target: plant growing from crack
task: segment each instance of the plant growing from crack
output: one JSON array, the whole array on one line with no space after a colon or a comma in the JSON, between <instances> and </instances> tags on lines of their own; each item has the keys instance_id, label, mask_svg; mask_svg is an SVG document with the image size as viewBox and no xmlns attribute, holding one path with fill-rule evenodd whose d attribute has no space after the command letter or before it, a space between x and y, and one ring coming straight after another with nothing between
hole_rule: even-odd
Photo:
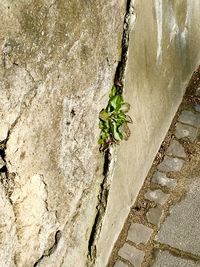
<instances>
[{"instance_id":1,"label":"plant growing from crack","mask_svg":"<svg viewBox=\"0 0 200 267\"><path fill-rule=\"evenodd\" d=\"M99 117L99 122L100 134L98 142L100 145L100 150L101 152L107 150L111 145L118 144L122 140L128 140L128 139L130 135L130 130L128 126L128 123L132 123L132 120L130 116L126 114L129 110L131 105L125 102L124 102L122 94L116 87L114 84L109 95L109 100L108 104L106 108L101 110Z\"/></svg>"}]
</instances>

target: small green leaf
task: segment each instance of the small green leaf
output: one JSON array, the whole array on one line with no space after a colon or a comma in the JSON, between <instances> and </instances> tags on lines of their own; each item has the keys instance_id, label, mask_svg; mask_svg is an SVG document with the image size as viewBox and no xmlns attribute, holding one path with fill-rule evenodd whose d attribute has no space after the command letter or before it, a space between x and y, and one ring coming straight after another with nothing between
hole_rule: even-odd
<instances>
[{"instance_id":1,"label":"small green leaf","mask_svg":"<svg viewBox=\"0 0 200 267\"><path fill-rule=\"evenodd\" d=\"M130 134L130 130L128 126L128 123L132 123L132 121L131 117L125 114L129 111L130 107L129 103L124 103L122 95L122 91L121 91L114 85L111 90L109 97L109 101L107 107L100 112L99 117L99 127L101 131L100 132L98 143L100 144L100 152L104 151L114 144L118 144L121 140L125 139L126 140L129 138Z\"/></svg>"},{"instance_id":2,"label":"small green leaf","mask_svg":"<svg viewBox=\"0 0 200 267\"><path fill-rule=\"evenodd\" d=\"M101 120L99 123L99 127L101 130L104 129L104 124Z\"/></svg>"},{"instance_id":3,"label":"small green leaf","mask_svg":"<svg viewBox=\"0 0 200 267\"><path fill-rule=\"evenodd\" d=\"M104 142L105 141L101 138L99 138L98 143L98 144L102 145Z\"/></svg>"},{"instance_id":4,"label":"small green leaf","mask_svg":"<svg viewBox=\"0 0 200 267\"><path fill-rule=\"evenodd\" d=\"M130 104L128 103L123 103L120 110L125 113L127 113L130 109Z\"/></svg>"},{"instance_id":5,"label":"small green leaf","mask_svg":"<svg viewBox=\"0 0 200 267\"><path fill-rule=\"evenodd\" d=\"M122 140L123 137L121 133L119 132L115 123L113 123L112 127L112 131L114 139L118 141Z\"/></svg>"},{"instance_id":6,"label":"small green leaf","mask_svg":"<svg viewBox=\"0 0 200 267\"><path fill-rule=\"evenodd\" d=\"M105 110L106 109L102 109L102 111L100 113L99 118L104 121L106 121L108 119L109 115Z\"/></svg>"},{"instance_id":7,"label":"small green leaf","mask_svg":"<svg viewBox=\"0 0 200 267\"><path fill-rule=\"evenodd\" d=\"M114 84L113 86L110 93L109 97L111 98L116 95L117 91L117 89Z\"/></svg>"},{"instance_id":8,"label":"small green leaf","mask_svg":"<svg viewBox=\"0 0 200 267\"><path fill-rule=\"evenodd\" d=\"M115 110L119 110L121 108L122 102L122 96L121 95L117 95L113 97L112 97L109 102L110 102L110 104L114 109Z\"/></svg>"},{"instance_id":9,"label":"small green leaf","mask_svg":"<svg viewBox=\"0 0 200 267\"><path fill-rule=\"evenodd\" d=\"M120 119L125 121L126 117L126 116L122 111L121 113L121 109L120 112L118 114L119 119Z\"/></svg>"}]
</instances>

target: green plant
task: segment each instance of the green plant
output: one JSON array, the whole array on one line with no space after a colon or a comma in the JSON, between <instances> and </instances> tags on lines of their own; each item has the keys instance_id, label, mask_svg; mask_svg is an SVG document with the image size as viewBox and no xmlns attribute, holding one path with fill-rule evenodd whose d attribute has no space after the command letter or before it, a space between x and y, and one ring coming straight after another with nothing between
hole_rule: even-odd
<instances>
[{"instance_id":1,"label":"green plant","mask_svg":"<svg viewBox=\"0 0 200 267\"><path fill-rule=\"evenodd\" d=\"M126 140L129 138L130 134L130 130L128 126L128 123L132 123L132 119L127 115L125 114L129 111L130 107L130 104L124 102L122 95L119 90L118 91L115 85L114 85L111 90L109 97L109 101L107 107L100 112L99 118L100 122L99 121L100 134L98 142L100 145L100 151L104 151L109 148L110 145L117 144L122 140Z\"/></svg>"}]
</instances>

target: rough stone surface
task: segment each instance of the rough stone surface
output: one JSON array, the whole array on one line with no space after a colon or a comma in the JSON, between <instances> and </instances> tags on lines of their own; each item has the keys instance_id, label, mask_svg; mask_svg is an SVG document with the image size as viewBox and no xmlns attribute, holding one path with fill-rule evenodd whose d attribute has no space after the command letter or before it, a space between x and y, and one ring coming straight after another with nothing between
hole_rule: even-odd
<instances>
[{"instance_id":1,"label":"rough stone surface","mask_svg":"<svg viewBox=\"0 0 200 267\"><path fill-rule=\"evenodd\" d=\"M0 169L4 167L5 166L5 162L1 157L0 155Z\"/></svg>"},{"instance_id":2,"label":"rough stone surface","mask_svg":"<svg viewBox=\"0 0 200 267\"><path fill-rule=\"evenodd\" d=\"M162 186L165 186L169 188L175 188L177 184L177 181L174 179L168 178L166 174L158 171L153 175L152 180L152 182L158 184Z\"/></svg>"},{"instance_id":3,"label":"rough stone surface","mask_svg":"<svg viewBox=\"0 0 200 267\"><path fill-rule=\"evenodd\" d=\"M38 266L76 266L83 267L87 266L88 241L94 221L98 199L99 185L102 181L102 166L103 156L99 155L98 138L99 133L98 120L100 110L106 106L116 70L117 63L120 59L122 34L125 8L125 1L103 0L95 4L91 1L66 1L62 0L14 1L6 0L0 2L0 50L0 141L7 136L8 127L3 129L3 125L8 125L10 133L7 143L6 156L9 177L5 191L5 199L8 195L6 190L9 189L12 206L8 203L5 210L3 205L5 200L0 207L3 212L1 235L4 241L0 243L0 266L34 266L39 260Z\"/></svg>"},{"instance_id":4,"label":"rough stone surface","mask_svg":"<svg viewBox=\"0 0 200 267\"><path fill-rule=\"evenodd\" d=\"M155 203L163 205L168 199L170 195L163 192L163 191L159 189L157 190L148 190L146 194L145 192L145 198L151 201L154 201Z\"/></svg>"},{"instance_id":5,"label":"rough stone surface","mask_svg":"<svg viewBox=\"0 0 200 267\"><path fill-rule=\"evenodd\" d=\"M198 129L188 125L185 125L181 123L177 123L176 126L175 135L178 139L186 137L193 142L194 142L197 137L198 133Z\"/></svg>"},{"instance_id":6,"label":"rough stone surface","mask_svg":"<svg viewBox=\"0 0 200 267\"><path fill-rule=\"evenodd\" d=\"M176 158L172 158L172 157L165 156L164 160L159 164L157 168L158 168L159 171L168 172L176 172L181 170L183 166L184 162L184 160Z\"/></svg>"},{"instance_id":7,"label":"rough stone surface","mask_svg":"<svg viewBox=\"0 0 200 267\"><path fill-rule=\"evenodd\" d=\"M162 214L163 216L163 212L164 212L162 207L160 206L158 206L154 208L150 208L146 215L147 217L148 222L154 224L154 225L158 225L160 221Z\"/></svg>"},{"instance_id":8,"label":"rough stone surface","mask_svg":"<svg viewBox=\"0 0 200 267\"><path fill-rule=\"evenodd\" d=\"M143 251L139 250L132 246L126 243L125 243L121 249L119 250L118 255L133 264L134 267L140 267L145 255Z\"/></svg>"},{"instance_id":9,"label":"rough stone surface","mask_svg":"<svg viewBox=\"0 0 200 267\"><path fill-rule=\"evenodd\" d=\"M127 241L128 239L136 244L140 244L141 243L146 244L149 240L153 232L153 229L150 228L141 224L136 223L132 223L128 231Z\"/></svg>"},{"instance_id":10,"label":"rough stone surface","mask_svg":"<svg viewBox=\"0 0 200 267\"><path fill-rule=\"evenodd\" d=\"M123 262L118 260L114 265L114 267L128 267L128 265Z\"/></svg>"},{"instance_id":11,"label":"rough stone surface","mask_svg":"<svg viewBox=\"0 0 200 267\"><path fill-rule=\"evenodd\" d=\"M9 176L9 196L4 188L6 197L10 196L13 203L10 208L15 216L13 220L7 211L8 225L2 231L10 241L0 245L4 253L0 260L2 266L33 266L39 260L38 266L75 266L82 267L87 265L88 242L95 217L102 174L103 156L99 154L97 141L99 133L98 124L99 111L106 106L109 92L113 82L117 65L121 55L121 42L126 1L122 0L98 1L56 0L20 1L0 0L0 55L0 121L9 125L10 134L7 144L6 154ZM125 86L125 97L131 104L130 114L135 121L129 142L123 142L115 172L110 189L106 212L97 247L97 258L96 267L106 266L110 253L129 211L141 187L158 148L165 135L182 97L187 82L199 59L199 41L197 33L199 22L198 1L177 1L177 5L170 1L157 1L135 0L134 4L137 15L136 27L131 33L128 65Z\"/></svg>"},{"instance_id":12,"label":"rough stone surface","mask_svg":"<svg viewBox=\"0 0 200 267\"><path fill-rule=\"evenodd\" d=\"M168 148L166 152L167 155L171 156L175 156L185 158L186 156L186 152L185 154L184 148L178 141L174 140L172 140L169 147Z\"/></svg>"},{"instance_id":13,"label":"rough stone surface","mask_svg":"<svg viewBox=\"0 0 200 267\"><path fill-rule=\"evenodd\" d=\"M0 184L0 219L1 233L0 237L1 243L0 248L1 266L13 266L13 259L15 255L14 250L15 252L15 246L17 239L16 232L17 230L15 222L15 216L12 205L11 204L9 200L1 183Z\"/></svg>"},{"instance_id":14,"label":"rough stone surface","mask_svg":"<svg viewBox=\"0 0 200 267\"><path fill-rule=\"evenodd\" d=\"M193 261L188 259L184 259L179 257L177 257L171 254L167 251L159 251L156 256L154 264L153 263L152 267L198 267L200 266L200 262Z\"/></svg>"},{"instance_id":15,"label":"rough stone surface","mask_svg":"<svg viewBox=\"0 0 200 267\"><path fill-rule=\"evenodd\" d=\"M182 201L178 203L171 209L170 214L166 219L158 233L157 240L162 243L168 244L172 247L200 256L200 239L198 238L200 235L200 227L196 227L199 225L200 211L200 180L198 176L198 179L190 185L190 189L186 196Z\"/></svg>"},{"instance_id":16,"label":"rough stone surface","mask_svg":"<svg viewBox=\"0 0 200 267\"><path fill-rule=\"evenodd\" d=\"M8 123L2 122L0 122L0 142L4 141L7 137L8 135L9 126Z\"/></svg>"},{"instance_id":17,"label":"rough stone surface","mask_svg":"<svg viewBox=\"0 0 200 267\"><path fill-rule=\"evenodd\" d=\"M188 124L193 126L198 127L200 126L200 114L196 114L191 111L185 110L183 111L182 111L178 119L179 122L180 120L180 122Z\"/></svg>"}]
</instances>

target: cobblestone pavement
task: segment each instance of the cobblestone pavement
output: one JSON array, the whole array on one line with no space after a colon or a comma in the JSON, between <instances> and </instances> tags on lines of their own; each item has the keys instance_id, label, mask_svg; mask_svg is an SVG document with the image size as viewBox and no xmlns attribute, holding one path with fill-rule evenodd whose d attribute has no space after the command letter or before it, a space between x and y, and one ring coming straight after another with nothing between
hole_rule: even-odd
<instances>
[{"instance_id":1,"label":"cobblestone pavement","mask_svg":"<svg viewBox=\"0 0 200 267\"><path fill-rule=\"evenodd\" d=\"M200 86L196 85L195 91L189 88L177 113L152 167L140 192L137 200L131 211L117 242L110 260L108 267L145 267L149 266L158 267L193 267L200 266Z\"/></svg>"}]
</instances>

